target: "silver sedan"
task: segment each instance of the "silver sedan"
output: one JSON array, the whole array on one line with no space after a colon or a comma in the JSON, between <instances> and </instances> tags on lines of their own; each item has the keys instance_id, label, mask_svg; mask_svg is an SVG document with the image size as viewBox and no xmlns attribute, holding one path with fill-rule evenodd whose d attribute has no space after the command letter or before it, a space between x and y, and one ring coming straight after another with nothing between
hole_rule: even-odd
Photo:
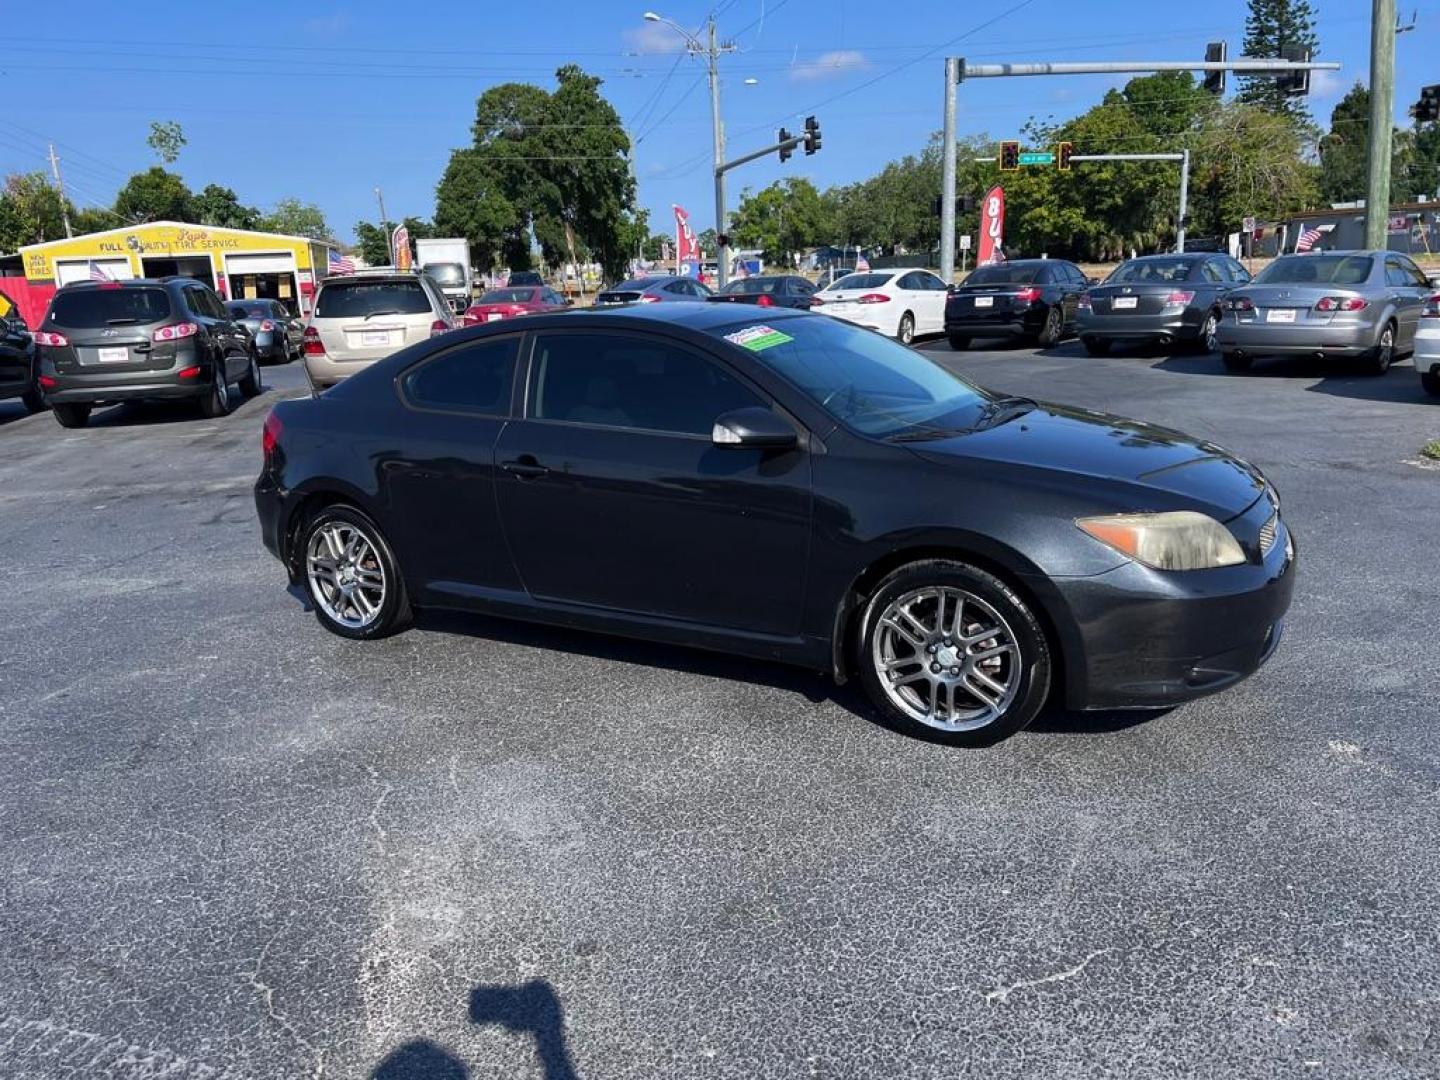
<instances>
[{"instance_id":1,"label":"silver sedan","mask_svg":"<svg viewBox=\"0 0 1440 1080\"><path fill-rule=\"evenodd\" d=\"M1395 358L1412 350L1421 313L1432 291L1427 278L1406 254L1387 251L1329 251L1281 256L1257 276L1252 284L1235 289L1228 298L1216 339L1226 368L1236 372L1248 370L1256 356L1283 354L1359 358L1371 374L1383 374Z\"/></svg>"}]
</instances>

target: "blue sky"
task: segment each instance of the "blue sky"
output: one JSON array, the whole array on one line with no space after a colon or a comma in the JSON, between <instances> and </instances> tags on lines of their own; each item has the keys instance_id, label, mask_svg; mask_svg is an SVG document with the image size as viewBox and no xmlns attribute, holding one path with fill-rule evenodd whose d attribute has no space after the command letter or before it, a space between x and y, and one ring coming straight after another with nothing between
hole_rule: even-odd
<instances>
[{"instance_id":1,"label":"blue sky","mask_svg":"<svg viewBox=\"0 0 1440 1080\"><path fill-rule=\"evenodd\" d=\"M722 103L731 155L764 145L781 122L793 129L811 111L822 119L825 146L816 156L761 160L730 175L732 209L741 189L803 174L822 186L864 178L893 158L919 149L940 123L943 56L989 60L1179 59L1202 56L1206 40L1226 39L1237 56L1243 35L1245 0L1140 4L1130 0L907 0L897 3L856 0L544 0L536 3L434 2L408 9L393 3L173 4L128 0L122 4L26 4L8 9L0 82L7 105L0 113L0 171L44 168L45 143L55 140L71 195L81 204L108 205L128 174L156 163L144 141L151 119L178 119L190 141L176 166L195 190L212 181L233 187L244 202L264 207L289 195L320 204L340 237L349 239L355 222L378 217L373 188L383 187L389 217L431 215L434 189L451 149L467 143L475 97L496 82L528 81L549 87L557 65L572 61L605 78L604 91L640 139L636 159L641 201L662 229L674 201L691 209L698 229L712 224L710 109L701 62L680 54L678 34L641 18L647 4L690 28L718 8L722 36L733 35L740 50L722 60ZM977 80L960 88L960 131L1012 136L1029 115L1065 117L1081 111L1122 78L1091 77ZM1325 121L1333 104L1355 80L1368 81L1369 5L1361 0L1315 0L1323 59L1340 61L1343 70L1318 76L1310 99L1315 118ZM1416 99L1421 82L1440 80L1433 58L1440 43L1440 2L1418 4L1419 26L1398 39L1397 118Z\"/></svg>"}]
</instances>

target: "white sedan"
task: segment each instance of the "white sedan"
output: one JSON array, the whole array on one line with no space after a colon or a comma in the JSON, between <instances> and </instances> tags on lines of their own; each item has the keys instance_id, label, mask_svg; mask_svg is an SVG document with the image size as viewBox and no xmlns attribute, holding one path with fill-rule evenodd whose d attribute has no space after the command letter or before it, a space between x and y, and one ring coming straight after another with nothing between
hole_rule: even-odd
<instances>
[{"instance_id":1,"label":"white sedan","mask_svg":"<svg viewBox=\"0 0 1440 1080\"><path fill-rule=\"evenodd\" d=\"M1424 388L1429 394L1440 396L1440 293L1430 297L1426 302L1415 333L1413 361Z\"/></svg>"},{"instance_id":2,"label":"white sedan","mask_svg":"<svg viewBox=\"0 0 1440 1080\"><path fill-rule=\"evenodd\" d=\"M878 271L862 271L847 275L812 297L812 309L881 332L907 345L918 335L943 333L947 289L943 280L931 271L920 268L898 268Z\"/></svg>"}]
</instances>

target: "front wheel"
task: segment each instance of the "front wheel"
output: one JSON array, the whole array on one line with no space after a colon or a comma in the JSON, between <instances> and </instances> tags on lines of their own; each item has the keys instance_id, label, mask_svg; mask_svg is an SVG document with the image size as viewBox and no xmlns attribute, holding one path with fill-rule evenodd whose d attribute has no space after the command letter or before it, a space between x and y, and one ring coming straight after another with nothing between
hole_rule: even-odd
<instances>
[{"instance_id":1,"label":"front wheel","mask_svg":"<svg viewBox=\"0 0 1440 1080\"><path fill-rule=\"evenodd\" d=\"M200 401L200 412L206 419L217 419L223 417L228 413L229 401L222 361L218 363L214 375L214 381Z\"/></svg>"},{"instance_id":2,"label":"front wheel","mask_svg":"<svg viewBox=\"0 0 1440 1080\"><path fill-rule=\"evenodd\" d=\"M1093 357L1107 356L1110 351L1112 343L1104 338L1086 337L1082 339L1082 344L1087 354Z\"/></svg>"},{"instance_id":3,"label":"front wheel","mask_svg":"<svg viewBox=\"0 0 1440 1080\"><path fill-rule=\"evenodd\" d=\"M899 342L905 345L909 345L913 342L915 325L913 316L909 311L902 315L899 323L896 337Z\"/></svg>"},{"instance_id":4,"label":"front wheel","mask_svg":"<svg viewBox=\"0 0 1440 1080\"><path fill-rule=\"evenodd\" d=\"M403 629L411 617L403 582L393 553L376 524L367 515L348 505L338 504L323 508L307 521L300 536L303 579L318 620L328 631L353 640L371 640Z\"/></svg>"},{"instance_id":5,"label":"front wheel","mask_svg":"<svg viewBox=\"0 0 1440 1080\"><path fill-rule=\"evenodd\" d=\"M1423 388L1429 395L1436 396L1440 396L1440 375L1433 371L1421 373L1420 380Z\"/></svg>"},{"instance_id":6,"label":"front wheel","mask_svg":"<svg viewBox=\"0 0 1440 1080\"><path fill-rule=\"evenodd\" d=\"M961 562L937 559L912 563L892 573L875 590L865 608L860 645L859 667L866 691L888 725L916 737L966 747L988 746L1026 727L1042 709L1051 687L1051 661L1045 635L1030 608L1009 586L991 574Z\"/></svg>"},{"instance_id":7,"label":"front wheel","mask_svg":"<svg viewBox=\"0 0 1440 1080\"><path fill-rule=\"evenodd\" d=\"M1195 351L1205 354L1209 354L1218 351L1218 339L1219 315L1212 310L1207 316L1194 343Z\"/></svg>"},{"instance_id":8,"label":"front wheel","mask_svg":"<svg viewBox=\"0 0 1440 1080\"><path fill-rule=\"evenodd\" d=\"M92 407L88 405L76 404L57 404L51 407L56 420L62 427L72 429L85 427L88 422Z\"/></svg>"}]
</instances>

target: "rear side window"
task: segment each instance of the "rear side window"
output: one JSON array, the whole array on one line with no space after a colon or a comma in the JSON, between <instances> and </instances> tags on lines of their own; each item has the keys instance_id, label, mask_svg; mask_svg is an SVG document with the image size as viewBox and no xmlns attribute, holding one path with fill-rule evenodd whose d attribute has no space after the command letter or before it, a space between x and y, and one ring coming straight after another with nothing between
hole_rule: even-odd
<instances>
[{"instance_id":1,"label":"rear side window","mask_svg":"<svg viewBox=\"0 0 1440 1080\"><path fill-rule=\"evenodd\" d=\"M84 288L73 291L61 290L53 299L49 319L54 325L78 328L97 328L109 325L148 324L168 319L172 312L169 296L165 290L157 288Z\"/></svg>"},{"instance_id":2,"label":"rear side window","mask_svg":"<svg viewBox=\"0 0 1440 1080\"><path fill-rule=\"evenodd\" d=\"M882 273L878 274L854 273L841 278L830 287L835 290L871 289L883 287L890 282L893 275Z\"/></svg>"},{"instance_id":3,"label":"rear side window","mask_svg":"<svg viewBox=\"0 0 1440 1080\"><path fill-rule=\"evenodd\" d=\"M708 436L721 413L767 403L717 364L685 348L656 338L627 335L578 333L542 335L535 344L536 381L532 411L536 418L594 425Z\"/></svg>"},{"instance_id":4,"label":"rear side window","mask_svg":"<svg viewBox=\"0 0 1440 1080\"><path fill-rule=\"evenodd\" d=\"M509 411L512 376L519 347L519 337L507 337L496 340L485 340L450 350L413 368L404 378L405 397L414 405L425 408L503 415Z\"/></svg>"},{"instance_id":5,"label":"rear side window","mask_svg":"<svg viewBox=\"0 0 1440 1080\"><path fill-rule=\"evenodd\" d=\"M432 311L432 305L418 278L404 280L372 282L360 281L328 282L322 287L315 314L316 318L364 318L381 314L404 315L426 314Z\"/></svg>"}]
</instances>

